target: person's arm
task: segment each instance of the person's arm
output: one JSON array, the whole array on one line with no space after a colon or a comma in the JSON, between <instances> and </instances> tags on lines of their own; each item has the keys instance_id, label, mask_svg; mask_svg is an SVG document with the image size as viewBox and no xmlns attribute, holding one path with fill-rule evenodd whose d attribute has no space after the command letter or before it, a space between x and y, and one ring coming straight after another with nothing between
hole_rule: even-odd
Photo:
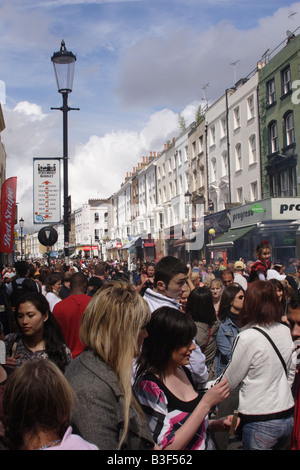
<instances>
[{"instance_id":1,"label":"person's arm","mask_svg":"<svg viewBox=\"0 0 300 470\"><path fill-rule=\"evenodd\" d=\"M199 403L193 412L183 425L175 433L175 438L173 441L165 450L179 450L184 449L193 437L199 428L200 425L213 407L221 402L229 396L229 388L227 380L223 379L220 383L209 389Z\"/></svg>"},{"instance_id":2,"label":"person's arm","mask_svg":"<svg viewBox=\"0 0 300 470\"><path fill-rule=\"evenodd\" d=\"M148 276L146 274L142 274L139 281L138 285L136 287L136 291L139 292L141 291L145 284L148 280Z\"/></svg>"},{"instance_id":3,"label":"person's arm","mask_svg":"<svg viewBox=\"0 0 300 470\"><path fill-rule=\"evenodd\" d=\"M180 450L184 449L194 436L205 419L212 407L219 403L229 396L229 389L227 381L224 379L218 384L208 390L195 409L189 417L179 429L175 431L174 427L174 423L169 414L167 406L167 400L163 392L156 383L149 381L141 381L136 388L136 396L142 407L146 416L147 420L155 442L164 450Z\"/></svg>"},{"instance_id":4,"label":"person's arm","mask_svg":"<svg viewBox=\"0 0 300 470\"><path fill-rule=\"evenodd\" d=\"M190 363L186 366L190 371L197 390L203 389L203 387L206 383L208 378L208 373L207 368L205 364L206 359L199 346L194 339L194 344L196 345L196 349L193 350L190 357Z\"/></svg>"},{"instance_id":5,"label":"person's arm","mask_svg":"<svg viewBox=\"0 0 300 470\"><path fill-rule=\"evenodd\" d=\"M118 448L121 431L119 427L120 421L117 411L116 398L109 386L101 386L101 390L97 391L95 383L90 388L88 384L84 385L84 377L83 384L77 392L74 410L71 423L74 427L84 439L98 446L102 450L115 450Z\"/></svg>"},{"instance_id":6,"label":"person's arm","mask_svg":"<svg viewBox=\"0 0 300 470\"><path fill-rule=\"evenodd\" d=\"M232 345L227 336L225 333L226 326L225 324L225 327L223 322L221 322L219 328L216 339L216 342L218 350L224 357L226 357L227 361L229 361L231 357L232 347Z\"/></svg>"},{"instance_id":7,"label":"person's arm","mask_svg":"<svg viewBox=\"0 0 300 470\"><path fill-rule=\"evenodd\" d=\"M195 289L195 285L193 283L191 277L192 279L192 271L190 266L189 269L187 279L187 283L190 289L190 291L191 291Z\"/></svg>"},{"instance_id":8,"label":"person's arm","mask_svg":"<svg viewBox=\"0 0 300 470\"><path fill-rule=\"evenodd\" d=\"M233 345L232 352L232 357L230 362L225 371L224 375L227 379L230 385L231 390L238 387L246 375L251 365L252 361L252 357L251 348L248 348L243 339L239 336L237 336Z\"/></svg>"}]
</instances>

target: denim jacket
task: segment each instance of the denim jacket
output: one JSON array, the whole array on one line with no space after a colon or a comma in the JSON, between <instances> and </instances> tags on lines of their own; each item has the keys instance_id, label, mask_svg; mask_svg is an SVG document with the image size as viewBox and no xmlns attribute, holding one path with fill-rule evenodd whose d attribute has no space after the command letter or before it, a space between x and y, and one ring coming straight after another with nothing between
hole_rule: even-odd
<instances>
[{"instance_id":1,"label":"denim jacket","mask_svg":"<svg viewBox=\"0 0 300 470\"><path fill-rule=\"evenodd\" d=\"M238 327L233 323L231 319L227 317L222 323L221 321L219 328L216 339L217 349L215 360L215 364L217 375L218 376L221 374L227 365L231 358L232 346L235 338L239 332Z\"/></svg>"}]
</instances>

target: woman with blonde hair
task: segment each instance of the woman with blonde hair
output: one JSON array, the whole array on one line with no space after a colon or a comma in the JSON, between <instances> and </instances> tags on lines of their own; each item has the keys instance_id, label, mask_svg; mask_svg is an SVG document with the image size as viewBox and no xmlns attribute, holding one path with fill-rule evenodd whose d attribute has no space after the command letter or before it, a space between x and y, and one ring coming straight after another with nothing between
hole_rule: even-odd
<instances>
[{"instance_id":1,"label":"woman with blonde hair","mask_svg":"<svg viewBox=\"0 0 300 470\"><path fill-rule=\"evenodd\" d=\"M215 278L215 275L212 273L208 272L205 277L205 281L204 283L206 287L210 287L211 283Z\"/></svg>"},{"instance_id":2,"label":"woman with blonde hair","mask_svg":"<svg viewBox=\"0 0 300 470\"><path fill-rule=\"evenodd\" d=\"M71 363L66 372L66 376L73 388L77 397L72 422L82 437L98 446L101 450L124 449L132 450L147 449L153 449L154 444L144 415L133 394L131 384L133 360L139 355L144 339L147 335L146 326L150 319L150 310L146 302L130 283L121 280L108 282L94 294L83 315L80 336L81 340L86 346L86 350Z\"/></svg>"},{"instance_id":3,"label":"woman with blonde hair","mask_svg":"<svg viewBox=\"0 0 300 470\"><path fill-rule=\"evenodd\" d=\"M211 282L209 287L212 294L214 307L215 309L216 315L218 315L220 306L221 298L223 290L223 284L222 280L218 278L214 278Z\"/></svg>"}]
</instances>

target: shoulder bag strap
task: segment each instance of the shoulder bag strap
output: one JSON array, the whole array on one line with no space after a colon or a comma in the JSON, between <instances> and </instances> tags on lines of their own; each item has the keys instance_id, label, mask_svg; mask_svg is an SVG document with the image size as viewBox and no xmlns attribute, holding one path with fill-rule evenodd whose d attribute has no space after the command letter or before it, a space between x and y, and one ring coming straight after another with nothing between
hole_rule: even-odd
<instances>
[{"instance_id":1,"label":"shoulder bag strap","mask_svg":"<svg viewBox=\"0 0 300 470\"><path fill-rule=\"evenodd\" d=\"M286 374L287 376L287 370L285 362L280 353L278 349L272 340L266 332L261 329L257 327L251 327L254 329L258 331L264 335L269 341L273 347L279 358L282 364Z\"/></svg>"}]
</instances>

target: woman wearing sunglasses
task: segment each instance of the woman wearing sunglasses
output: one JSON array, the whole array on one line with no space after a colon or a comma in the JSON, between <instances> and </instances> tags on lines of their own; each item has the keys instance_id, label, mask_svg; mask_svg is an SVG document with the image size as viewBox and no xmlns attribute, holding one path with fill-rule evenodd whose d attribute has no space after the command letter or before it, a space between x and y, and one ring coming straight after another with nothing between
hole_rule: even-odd
<instances>
[{"instance_id":1,"label":"woman wearing sunglasses","mask_svg":"<svg viewBox=\"0 0 300 470\"><path fill-rule=\"evenodd\" d=\"M241 286L231 285L224 289L221 298L218 318L221 323L220 324L216 340L217 345L216 362L216 367L217 375L220 375L223 371L231 358L231 352L233 343L235 338L239 332L240 327L239 318L239 314L243 306L245 291Z\"/></svg>"},{"instance_id":2,"label":"woman wearing sunglasses","mask_svg":"<svg viewBox=\"0 0 300 470\"><path fill-rule=\"evenodd\" d=\"M221 298L218 318L220 322L219 328L216 339L217 349L215 360L215 364L217 375L220 376L224 371L231 359L232 348L234 341L240 330L240 318L239 316L243 306L245 293L244 289L238 285L230 285L223 290ZM235 389L231 388L230 396L219 405L216 418L227 415L227 413L232 414L238 405L238 386ZM214 436L215 444L219 450L226 450L229 442L229 438L228 434L217 432Z\"/></svg>"}]
</instances>

